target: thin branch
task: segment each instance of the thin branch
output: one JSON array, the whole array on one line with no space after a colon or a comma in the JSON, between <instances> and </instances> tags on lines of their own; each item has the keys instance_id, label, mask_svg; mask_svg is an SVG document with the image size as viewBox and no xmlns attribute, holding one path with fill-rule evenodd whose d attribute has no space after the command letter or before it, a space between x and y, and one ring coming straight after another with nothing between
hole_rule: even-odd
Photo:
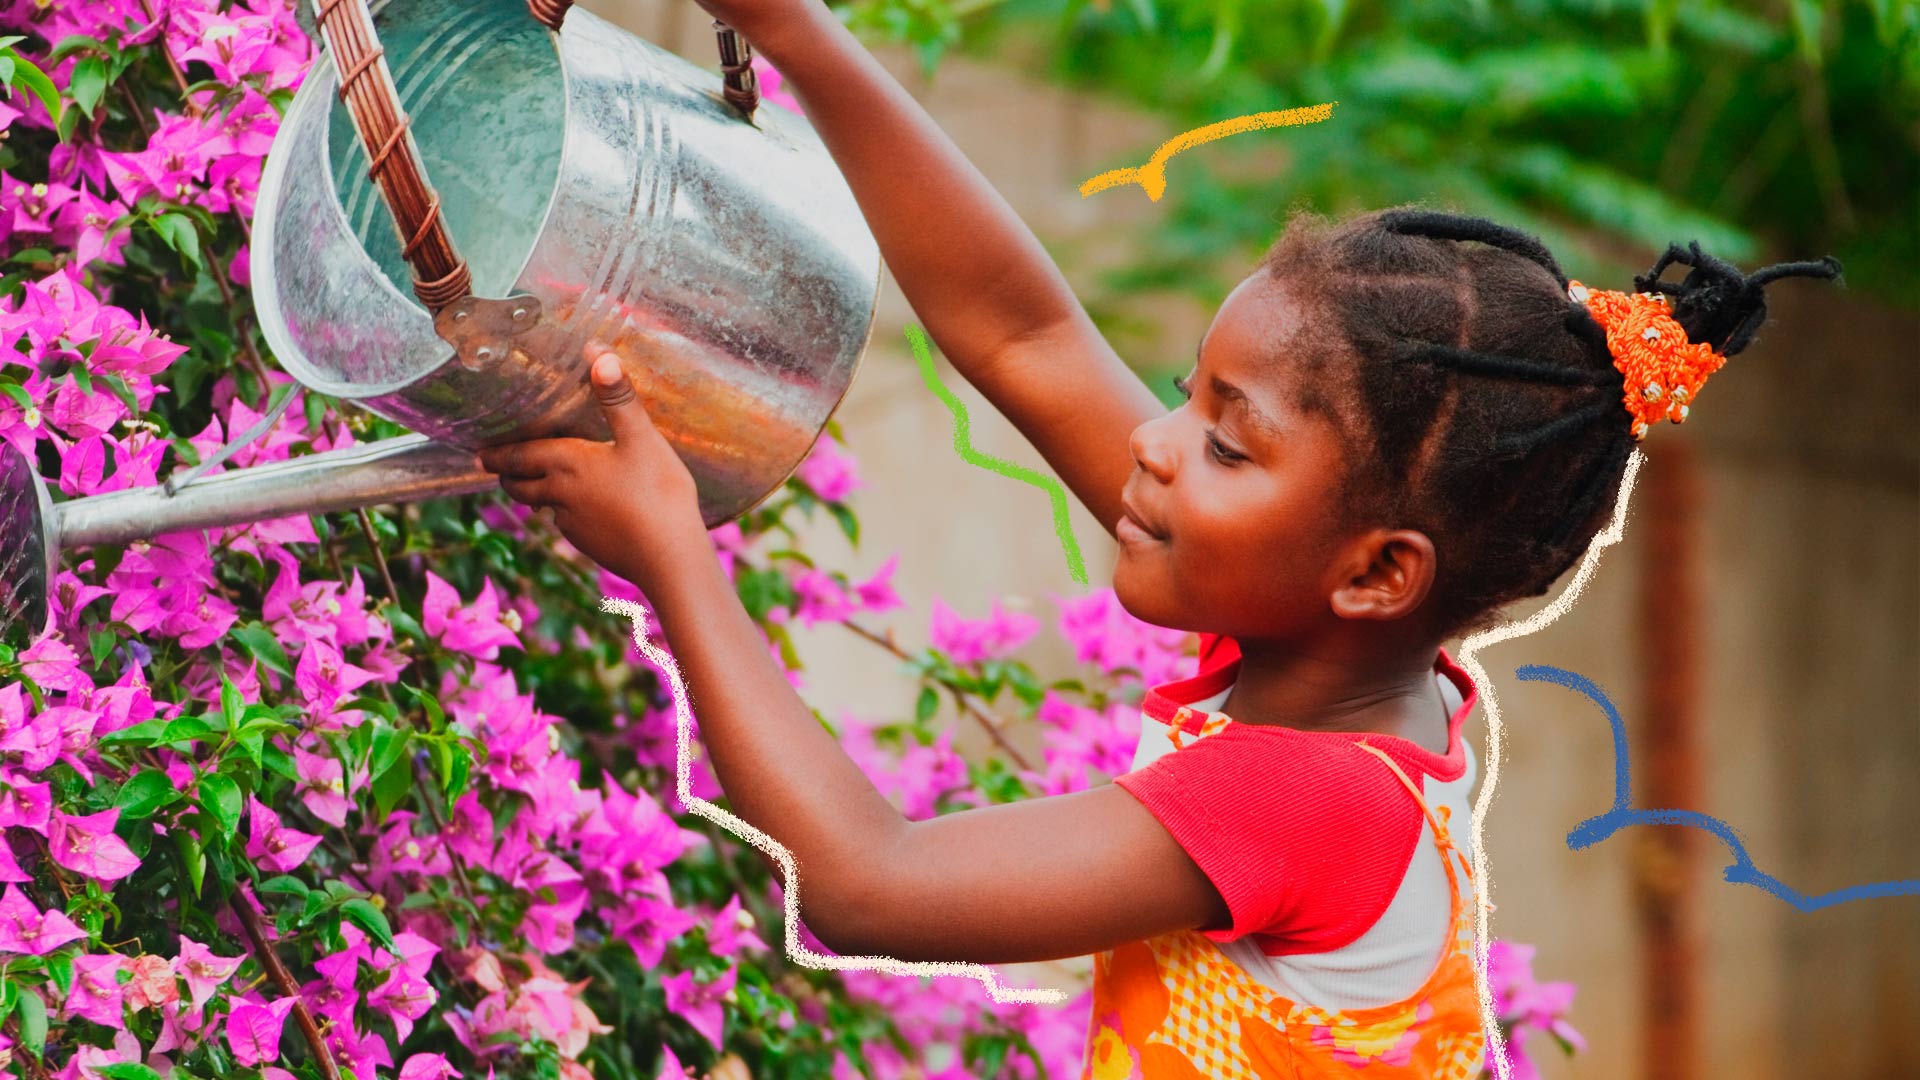
<instances>
[{"instance_id":1,"label":"thin branch","mask_svg":"<svg viewBox=\"0 0 1920 1080\"><path fill-rule=\"evenodd\" d=\"M1032 766L1005 738L998 725L987 715L965 698L965 692L956 687L949 686L957 705L967 714L975 719L999 748L1011 758L1021 769L1031 771ZM909 661L913 658L895 643L891 629L884 637L850 620L840 623L858 635L884 648L900 659Z\"/></svg>"},{"instance_id":2,"label":"thin branch","mask_svg":"<svg viewBox=\"0 0 1920 1080\"><path fill-rule=\"evenodd\" d=\"M256 956L274 979L284 997L292 999L294 1018L327 1080L341 1080L341 1074L333 1057L326 1048L323 1038L291 974L267 940L258 914L243 892L236 891L230 899L229 905L241 922L251 943Z\"/></svg>"},{"instance_id":3,"label":"thin branch","mask_svg":"<svg viewBox=\"0 0 1920 1080\"><path fill-rule=\"evenodd\" d=\"M188 84L184 76L184 71L172 54L163 28L156 40L162 55L181 93L184 106L195 119L201 118L202 112L197 103L192 102L188 96ZM141 9L149 21L155 20L155 15L150 0L140 0Z\"/></svg>"},{"instance_id":4,"label":"thin branch","mask_svg":"<svg viewBox=\"0 0 1920 1080\"><path fill-rule=\"evenodd\" d=\"M380 543L366 508L361 506L355 511L376 563L386 592L390 600L398 606L400 600L396 586Z\"/></svg>"}]
</instances>

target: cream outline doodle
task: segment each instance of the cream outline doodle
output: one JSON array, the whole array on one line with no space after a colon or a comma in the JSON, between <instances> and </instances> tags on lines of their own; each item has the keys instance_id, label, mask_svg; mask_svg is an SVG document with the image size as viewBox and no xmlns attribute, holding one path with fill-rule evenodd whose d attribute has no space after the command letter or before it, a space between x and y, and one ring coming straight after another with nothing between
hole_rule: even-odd
<instances>
[{"instance_id":1,"label":"cream outline doodle","mask_svg":"<svg viewBox=\"0 0 1920 1080\"><path fill-rule=\"evenodd\" d=\"M1067 1000L1063 990L1002 988L992 967L967 963L907 962L890 957L845 957L824 955L798 945L799 875L792 854L766 834L691 792L692 753L689 709L679 668L671 655L647 640L647 609L632 601L603 597L600 610L628 617L633 630L632 638L645 657L667 676L675 705L677 767L676 794L683 806L743 838L781 865L787 885L783 890L785 952L793 962L818 969L879 971L900 976L958 976L979 980L995 1003L1058 1004ZM1492 882L1483 836L1483 823L1497 785L1502 740L1499 709L1493 683L1476 655L1483 648L1540 631L1569 611L1595 571L1602 551L1622 540L1631 494L1646 455L1636 448L1628 459L1611 521L1588 548L1570 584L1549 605L1525 619L1505 623L1465 639L1458 660L1481 693L1488 730L1484 780L1473 810L1472 839L1476 902L1475 972L1483 1029L1497 1080L1510 1080L1512 1066L1498 1028L1487 971Z\"/></svg>"},{"instance_id":2,"label":"cream outline doodle","mask_svg":"<svg viewBox=\"0 0 1920 1080\"><path fill-rule=\"evenodd\" d=\"M900 976L956 976L980 980L994 1003L1059 1004L1068 998L1062 990L1006 988L1000 985L995 971L988 966L968 963L908 962L889 957L868 956L856 957L832 956L815 952L798 943L800 881L797 866L790 851L757 828L691 792L692 751L690 717L682 675L672 655L651 643L647 636L648 609L632 601L603 597L600 610L628 617L633 630L632 639L648 660L667 676L675 706L677 766L676 795L684 807L742 838L779 863L784 875L784 946L787 957L795 963L818 969L879 971Z\"/></svg>"},{"instance_id":3,"label":"cream outline doodle","mask_svg":"<svg viewBox=\"0 0 1920 1080\"><path fill-rule=\"evenodd\" d=\"M1569 585L1549 605L1523 620L1510 621L1466 638L1457 661L1468 673L1481 694L1488 728L1485 778L1472 812L1472 843L1476 897L1475 970L1488 1058L1496 1062L1496 1080L1511 1080L1512 1066L1495 1015L1487 969L1492 885L1485 846L1482 841L1483 824L1497 784L1502 738L1499 712L1493 683L1475 654L1484 647L1536 633L1569 611L1596 569L1602 550L1622 540L1630 497L1646 454L1636 448L1628 459L1611 521L1590 545Z\"/></svg>"}]
</instances>

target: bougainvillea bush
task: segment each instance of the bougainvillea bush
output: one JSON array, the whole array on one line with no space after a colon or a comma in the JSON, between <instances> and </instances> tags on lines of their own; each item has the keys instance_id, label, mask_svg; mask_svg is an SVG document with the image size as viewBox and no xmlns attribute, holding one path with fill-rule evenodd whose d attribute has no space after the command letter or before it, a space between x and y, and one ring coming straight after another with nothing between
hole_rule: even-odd
<instances>
[{"instance_id":1,"label":"bougainvillea bush","mask_svg":"<svg viewBox=\"0 0 1920 1080\"><path fill-rule=\"evenodd\" d=\"M671 700L599 598L644 598L582 558L541 518L495 494L174 534L61 554L51 631L0 655L0 1062L11 1075L40 1078L624 1077L1032 1077L1077 1075L1088 1006L995 1006L976 982L821 972L789 963L779 946L779 885L757 853L677 804ZM262 159L313 53L284 0L0 0L0 403L0 435L34 461L59 501L158 483L275 417L215 470L243 468L400 434L399 428L293 384L264 352L249 293L247 246ZM875 617L904 608L889 584L896 559L864 581L819 566L794 544L800 519L826 513L858 544L857 465L834 429L773 498L712 534L716 551L797 687L806 685L787 625L845 624L847 647L888 651L902 674L899 718L821 717L902 810L914 817L1096 784L1129 764L1143 685L1190 671L1191 639L1131 620L1106 591L1054 599L1053 628L1075 645L1078 669L1048 681L1015 655L1045 629L1041 617L999 610L977 619L934 603L926 648L905 649ZM968 761L952 747L960 726L983 728L1000 749ZM725 802L703 764L695 762L695 793ZM1007 739L1022 724L1041 754L1030 762Z\"/></svg>"}]
</instances>

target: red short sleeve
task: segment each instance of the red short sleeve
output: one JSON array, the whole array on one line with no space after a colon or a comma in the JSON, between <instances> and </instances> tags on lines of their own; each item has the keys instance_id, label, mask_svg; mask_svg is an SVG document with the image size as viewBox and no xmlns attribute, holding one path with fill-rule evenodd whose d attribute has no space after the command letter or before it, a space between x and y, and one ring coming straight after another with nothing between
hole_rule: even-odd
<instances>
[{"instance_id":1,"label":"red short sleeve","mask_svg":"<svg viewBox=\"0 0 1920 1080\"><path fill-rule=\"evenodd\" d=\"M1421 834L1422 813L1408 791L1382 762L1347 739L1283 729L1234 725L1188 744L1114 780L1149 809L1218 889L1233 918L1227 930L1204 932L1212 940L1226 943L1257 932L1269 952L1315 952L1344 946L1377 922L1397 892Z\"/></svg>"}]
</instances>

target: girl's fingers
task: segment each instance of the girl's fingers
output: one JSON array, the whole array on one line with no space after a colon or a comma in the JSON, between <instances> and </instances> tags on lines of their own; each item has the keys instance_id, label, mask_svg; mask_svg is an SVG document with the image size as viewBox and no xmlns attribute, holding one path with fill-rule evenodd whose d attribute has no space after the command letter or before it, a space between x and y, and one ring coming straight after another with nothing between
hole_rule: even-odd
<instances>
[{"instance_id":1,"label":"girl's fingers","mask_svg":"<svg viewBox=\"0 0 1920 1080\"><path fill-rule=\"evenodd\" d=\"M502 474L501 486L508 496L517 502L534 507L546 506L552 502L555 494L553 482L544 477L526 478Z\"/></svg>"},{"instance_id":2,"label":"girl's fingers","mask_svg":"<svg viewBox=\"0 0 1920 1080\"><path fill-rule=\"evenodd\" d=\"M511 476L528 479L569 472L571 464L571 456L585 440L561 438L522 441L483 449L478 455L484 467L501 476Z\"/></svg>"}]
</instances>

